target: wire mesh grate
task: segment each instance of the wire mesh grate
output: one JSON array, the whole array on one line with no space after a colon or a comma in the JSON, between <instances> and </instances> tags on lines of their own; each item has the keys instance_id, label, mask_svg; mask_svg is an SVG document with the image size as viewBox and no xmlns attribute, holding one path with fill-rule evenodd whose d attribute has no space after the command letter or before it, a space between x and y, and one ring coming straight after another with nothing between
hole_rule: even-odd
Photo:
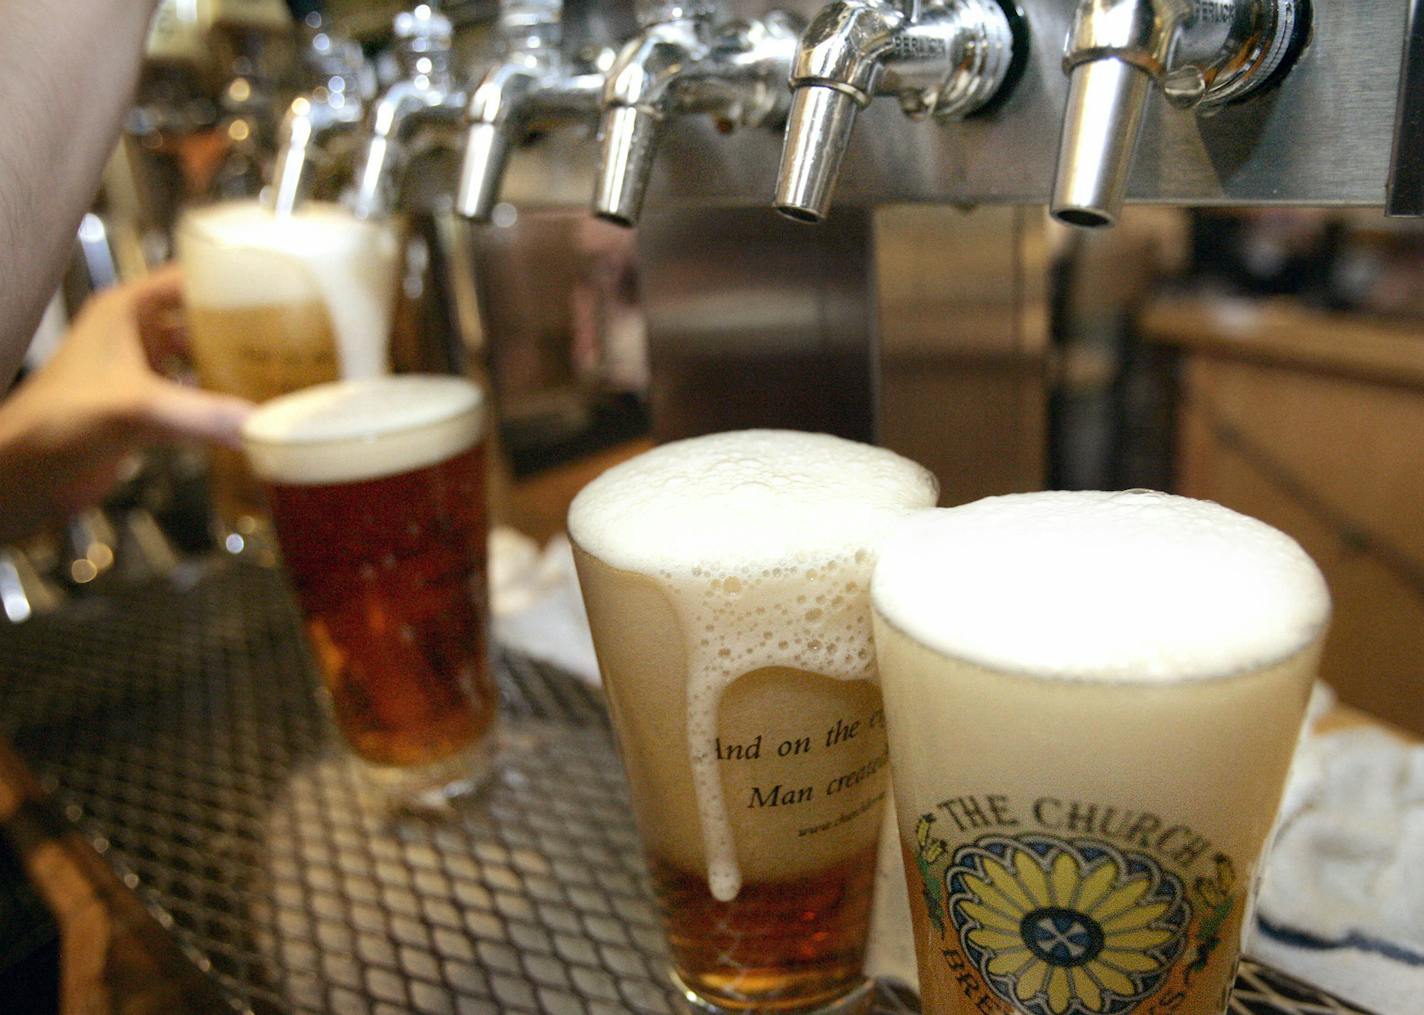
<instances>
[{"instance_id":1,"label":"wire mesh grate","mask_svg":"<svg viewBox=\"0 0 1424 1015\"><path fill-rule=\"evenodd\" d=\"M505 716L500 774L486 793L445 818L388 817L366 802L323 713L295 612L278 574L225 562L183 573L177 581L135 587L118 596L77 602L60 613L0 632L0 727L81 829L241 1010L308 1015L456 1015L503 1012L537 1015L605 1015L680 1011L665 974L665 952L605 711L595 690L527 659L503 656L499 669ZM1350 1012L1263 970L1245 969L1233 1011L1248 1013ZM879 1005L884 1013L914 1012L913 997L886 989Z\"/></svg>"}]
</instances>

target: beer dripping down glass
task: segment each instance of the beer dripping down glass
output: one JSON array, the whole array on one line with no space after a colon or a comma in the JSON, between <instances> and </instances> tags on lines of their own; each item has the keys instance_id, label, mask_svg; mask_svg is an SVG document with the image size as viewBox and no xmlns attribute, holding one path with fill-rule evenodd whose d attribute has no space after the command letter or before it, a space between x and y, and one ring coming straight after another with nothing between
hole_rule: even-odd
<instances>
[{"instance_id":1,"label":"beer dripping down glass","mask_svg":"<svg viewBox=\"0 0 1424 1015\"><path fill-rule=\"evenodd\" d=\"M479 787L491 769L498 697L491 674L487 628L487 518L485 488L486 419L482 391L465 379L443 376L401 375L326 384L275 399L257 410L244 427L244 444L255 475L263 482L283 558L290 576L336 724L378 799L396 806L442 807L448 800Z\"/></svg>"},{"instance_id":2,"label":"beer dripping down glass","mask_svg":"<svg viewBox=\"0 0 1424 1015\"><path fill-rule=\"evenodd\" d=\"M1275 817L1312 686L1331 604L1319 569L1293 540L1268 526L1215 504L1141 491L1121 493L1045 493L996 498L907 520L883 545L873 580L874 630L924 1010L949 1015L988 1011L1047 1015L1175 1012L1218 1015L1226 1012L1263 849Z\"/></svg>"},{"instance_id":3,"label":"beer dripping down glass","mask_svg":"<svg viewBox=\"0 0 1424 1015\"><path fill-rule=\"evenodd\" d=\"M887 451L823 435L749 430L670 443L612 469L583 490L571 506L568 528L642 840L670 945L675 982L697 1012L851 1012L863 1010L869 989L862 971L888 770L883 717L871 641L868 587L876 542L895 519L936 502L936 483L924 469Z\"/></svg>"},{"instance_id":4,"label":"beer dripping down glass","mask_svg":"<svg viewBox=\"0 0 1424 1015\"><path fill-rule=\"evenodd\" d=\"M322 382L387 374L389 340L399 259L399 240L390 225L362 221L339 206L309 202L294 214L278 216L254 200L224 203L188 212L180 223L176 243L184 274L185 297L194 364L202 387L260 402ZM212 483L218 540L228 551L267 563L275 561L261 492L239 451L215 450Z\"/></svg>"}]
</instances>

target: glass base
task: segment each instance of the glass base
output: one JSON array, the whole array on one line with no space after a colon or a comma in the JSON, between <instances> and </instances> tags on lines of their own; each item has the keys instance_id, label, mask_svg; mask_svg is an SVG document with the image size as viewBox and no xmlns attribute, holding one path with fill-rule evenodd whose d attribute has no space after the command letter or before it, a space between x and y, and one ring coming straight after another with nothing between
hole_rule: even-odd
<instances>
[{"instance_id":1,"label":"glass base","mask_svg":"<svg viewBox=\"0 0 1424 1015\"><path fill-rule=\"evenodd\" d=\"M753 1000L737 1007L728 1007L709 1001L698 994L685 984L674 969L669 973L674 986L680 995L685 1011L697 1015L757 1015L763 1013L774 1012L778 1015L865 1015L869 1010L875 995L875 982L870 979L864 979L847 993L829 1002L821 1002L809 1007L775 1007L759 1006Z\"/></svg>"},{"instance_id":2,"label":"glass base","mask_svg":"<svg viewBox=\"0 0 1424 1015\"><path fill-rule=\"evenodd\" d=\"M394 811L443 812L450 810L459 800L478 793L489 781L494 771L497 752L496 738L492 733L462 752L426 765L394 767L373 764L353 755L350 761L358 774L363 795L379 808Z\"/></svg>"}]
</instances>

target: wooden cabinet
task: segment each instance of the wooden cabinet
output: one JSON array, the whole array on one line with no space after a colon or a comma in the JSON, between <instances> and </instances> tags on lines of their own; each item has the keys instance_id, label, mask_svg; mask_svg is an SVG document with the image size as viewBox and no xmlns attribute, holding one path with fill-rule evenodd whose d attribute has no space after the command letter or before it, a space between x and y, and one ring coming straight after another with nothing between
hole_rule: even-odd
<instances>
[{"instance_id":1,"label":"wooden cabinet","mask_svg":"<svg viewBox=\"0 0 1424 1015\"><path fill-rule=\"evenodd\" d=\"M1418 733L1424 733L1424 327L1379 324L1305 309L1291 304L1177 301L1154 304L1141 323L1148 339L1181 348L1178 489L1184 495L1210 499L1269 522L1296 537L1321 566L1331 587L1335 608L1322 673L1346 701Z\"/></svg>"}]
</instances>

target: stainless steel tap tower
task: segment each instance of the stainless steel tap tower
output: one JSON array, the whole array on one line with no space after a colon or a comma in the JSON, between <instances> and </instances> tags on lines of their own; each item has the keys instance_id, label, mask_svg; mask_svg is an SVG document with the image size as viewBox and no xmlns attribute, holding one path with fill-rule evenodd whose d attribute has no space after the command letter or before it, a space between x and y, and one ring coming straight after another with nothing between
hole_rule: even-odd
<instances>
[{"instance_id":1,"label":"stainless steel tap tower","mask_svg":"<svg viewBox=\"0 0 1424 1015\"><path fill-rule=\"evenodd\" d=\"M1120 188L1123 200L1190 205L1329 204L1382 205L1393 165L1398 87L1409 3L1404 0L1021 0L972 5L913 0L775 0L829 40L804 35L797 78L799 85L826 84L847 99L833 102L824 91L803 96L804 113L818 113L820 133L845 132L850 108L857 110L854 137L846 148L835 190L837 204L936 203L1049 204L1057 177L1065 188L1086 186L1090 160L1099 163L1098 179ZM953 43L915 43L919 24L957 8L996 20L990 6L998 6L1015 25L1015 59L1022 62L987 108L962 118L915 123L891 103L867 101L896 87L896 66L917 47L952 48ZM647 192L647 207L728 205L757 206L775 201L781 147L756 130L718 137L712 124L685 117L666 120ZM850 51L834 41L839 26L867 28L854 57L834 69L828 53ZM770 0L725 0L724 17L750 19L766 15ZM871 90L859 76L881 56L885 61ZM961 45L969 60L980 52L969 34ZM1067 124L1069 145L1060 173L1058 156ZM817 149L825 162L838 146L829 143ZM796 145L816 131L793 131ZM1113 201L1094 198L1111 217ZM804 167L815 162L808 152L797 161ZM807 173L808 183L830 174Z\"/></svg>"},{"instance_id":2,"label":"stainless steel tap tower","mask_svg":"<svg viewBox=\"0 0 1424 1015\"><path fill-rule=\"evenodd\" d=\"M896 203L1048 205L1060 220L1078 226L1110 226L1129 200L1175 204L1382 204L1393 177L1401 210L1424 210L1405 160L1424 146L1414 135L1413 97L1400 87L1407 0L619 0L504 0L496 55L477 74L451 65L448 29L436 14L411 13L399 39L406 75L366 111L367 148L355 193L362 212L376 214L391 201L402 149L415 124L437 121L464 133L464 167L447 185L457 212L482 223L501 199L519 208L578 208L638 229L643 290L653 356L655 423L664 438L716 425L802 425L873 437L880 419L873 208ZM614 10L616 57L568 45L591 18L606 26ZM721 419L689 410L715 388ZM598 139L548 127L599 123ZM1408 48L1413 67L1424 65L1422 40Z\"/></svg>"},{"instance_id":3,"label":"stainless steel tap tower","mask_svg":"<svg viewBox=\"0 0 1424 1015\"><path fill-rule=\"evenodd\" d=\"M647 208L773 205L803 221L823 218L832 202L864 206L898 202L1051 204L1060 219L1077 225L1109 225L1125 200L1181 204L1383 204L1388 179L1399 174L1390 154L1413 119L1396 120L1408 0L725 0L626 0L600 5L574 0L505 0L499 16L500 54L477 74L450 64L450 23L426 4L404 14L396 44L406 71L368 113L370 145L357 189L360 208L378 212L406 135L421 122L459 123L466 132L464 168L454 190L459 211L485 221L496 200L591 209L608 218L633 225ZM559 144L546 150L547 173L519 171L521 142L552 124L600 123L597 145ZM570 23L605 17L614 9L637 24L614 56L567 46ZM582 172L594 172L591 199Z\"/></svg>"}]
</instances>

